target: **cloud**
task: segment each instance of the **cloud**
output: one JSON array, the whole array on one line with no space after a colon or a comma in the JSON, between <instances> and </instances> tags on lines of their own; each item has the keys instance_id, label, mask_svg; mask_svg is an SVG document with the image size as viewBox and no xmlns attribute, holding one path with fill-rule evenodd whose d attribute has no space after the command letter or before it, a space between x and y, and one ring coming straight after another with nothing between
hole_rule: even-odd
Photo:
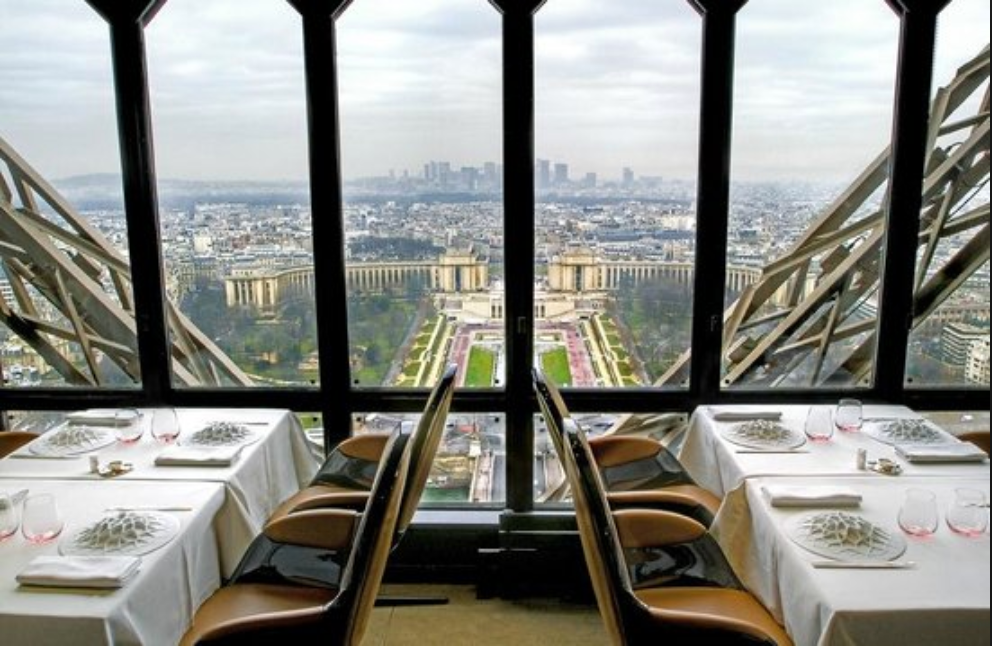
<instances>
[{"instance_id":1,"label":"cloud","mask_svg":"<svg viewBox=\"0 0 992 646\"><path fill-rule=\"evenodd\" d=\"M697 163L701 18L687 2L648 0L548 0L535 16L537 156L570 163L573 177L589 171L610 179L628 165L640 174L693 178ZM753 0L738 15L733 165L736 179L850 177L885 144L890 128L899 20L884 2ZM306 117L301 18L288 3L271 0L169 0L146 31L157 166L161 176L200 179L301 179L306 177ZM457 166L501 160L501 17L485 0L355 0L338 21L343 164L349 177L419 169L426 160L446 160ZM0 130L49 177L119 170L107 24L83 2L37 0L5 4L0 33ZM941 17L935 71L939 84L989 40L988 0L955 0Z\"/></svg>"}]
</instances>

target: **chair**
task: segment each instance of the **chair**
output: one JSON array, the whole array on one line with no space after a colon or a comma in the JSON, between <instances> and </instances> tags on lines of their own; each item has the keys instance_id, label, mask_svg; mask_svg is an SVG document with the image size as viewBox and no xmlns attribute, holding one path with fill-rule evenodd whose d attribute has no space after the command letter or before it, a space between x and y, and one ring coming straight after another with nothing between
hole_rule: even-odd
<instances>
[{"instance_id":1,"label":"chair","mask_svg":"<svg viewBox=\"0 0 992 646\"><path fill-rule=\"evenodd\" d=\"M986 454L990 453L990 430L979 430L977 431L970 431L962 433L958 436L959 440L970 442L982 449Z\"/></svg>"},{"instance_id":2,"label":"chair","mask_svg":"<svg viewBox=\"0 0 992 646\"><path fill-rule=\"evenodd\" d=\"M386 443L377 473L362 513L339 509L313 509L302 512L314 538L336 536L347 556L337 576L335 585L327 587L297 584L290 581L270 582L233 582L219 589L196 611L192 624L180 642L180 646L259 645L273 643L320 643L338 646L358 645L364 634L379 588L403 504L411 493L405 489L411 449L409 427L394 430ZM326 568L335 569L336 564L325 562Z\"/></svg>"},{"instance_id":3,"label":"chair","mask_svg":"<svg viewBox=\"0 0 992 646\"><path fill-rule=\"evenodd\" d=\"M792 642L763 606L748 591L735 587L665 585L643 582L636 586L632 575L639 564L630 562L629 553L651 547L660 548L700 539L707 532L701 524L687 516L656 509L626 509L611 511L592 450L583 432L560 403L556 390L538 369L534 375L538 402L570 484L583 551L599 609L613 644L635 646L642 644L673 643L765 644L771 646L789 646Z\"/></svg>"},{"instance_id":4,"label":"chair","mask_svg":"<svg viewBox=\"0 0 992 646\"><path fill-rule=\"evenodd\" d=\"M627 507L650 508L674 511L690 516L708 527L722 502L720 497L697 484L685 470L674 455L661 443L651 438L609 435L588 439L611 505L615 509ZM547 389L545 393L564 414L568 415L567 407L558 390L542 377Z\"/></svg>"},{"instance_id":5,"label":"chair","mask_svg":"<svg viewBox=\"0 0 992 646\"><path fill-rule=\"evenodd\" d=\"M332 509L344 513L361 511L369 492L362 488L370 464L378 464L380 451L390 434L350 438L354 440L373 439L369 442L349 442L347 451L333 451L312 483L280 505L267 521L261 534L252 542L232 576L231 581L268 581L288 579L315 585L335 585L337 572L323 565L347 541L347 537L327 533L314 520L314 511ZM393 547L397 546L412 521L423 492L441 440L454 391L457 364L449 364L433 387L415 429L405 422L402 426L410 435L410 467L407 471L405 487L406 491L394 532ZM439 598L420 602L443 603Z\"/></svg>"},{"instance_id":6,"label":"chair","mask_svg":"<svg viewBox=\"0 0 992 646\"><path fill-rule=\"evenodd\" d=\"M37 434L25 431L0 431L0 458L5 457L19 448L38 438Z\"/></svg>"}]
</instances>

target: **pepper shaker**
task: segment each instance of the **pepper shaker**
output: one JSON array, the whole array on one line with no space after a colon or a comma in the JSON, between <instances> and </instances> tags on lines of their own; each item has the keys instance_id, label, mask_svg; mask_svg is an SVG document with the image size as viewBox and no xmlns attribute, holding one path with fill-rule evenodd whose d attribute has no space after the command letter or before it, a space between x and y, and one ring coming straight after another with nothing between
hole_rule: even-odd
<instances>
[{"instance_id":1,"label":"pepper shaker","mask_svg":"<svg viewBox=\"0 0 992 646\"><path fill-rule=\"evenodd\" d=\"M858 448L856 455L856 468L859 470L865 470L867 467L867 451L863 448Z\"/></svg>"}]
</instances>

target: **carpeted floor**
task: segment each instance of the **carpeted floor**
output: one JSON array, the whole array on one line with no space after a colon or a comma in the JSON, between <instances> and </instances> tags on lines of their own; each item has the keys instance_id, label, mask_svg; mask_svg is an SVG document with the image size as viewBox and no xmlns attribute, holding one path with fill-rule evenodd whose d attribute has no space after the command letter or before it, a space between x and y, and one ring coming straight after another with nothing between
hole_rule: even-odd
<instances>
[{"instance_id":1,"label":"carpeted floor","mask_svg":"<svg viewBox=\"0 0 992 646\"><path fill-rule=\"evenodd\" d=\"M474 587L469 585L424 584L389 584L383 586L382 595L399 597L416 596L447 597L449 602L443 605L412 605L375 608L362 646L484 646L488 645L525 646L605 646L608 642L602 622L595 606L547 599L477 599Z\"/></svg>"}]
</instances>

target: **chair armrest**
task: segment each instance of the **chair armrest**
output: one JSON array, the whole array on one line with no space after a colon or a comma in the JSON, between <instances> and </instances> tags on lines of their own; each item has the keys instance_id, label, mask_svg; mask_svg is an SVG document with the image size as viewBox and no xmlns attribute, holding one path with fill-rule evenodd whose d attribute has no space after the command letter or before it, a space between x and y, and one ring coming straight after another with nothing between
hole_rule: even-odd
<instances>
[{"instance_id":1,"label":"chair armrest","mask_svg":"<svg viewBox=\"0 0 992 646\"><path fill-rule=\"evenodd\" d=\"M268 522L263 529L263 534L271 540L280 543L335 550L339 550L350 547L360 514L354 510L321 508L301 511L276 518Z\"/></svg>"},{"instance_id":2,"label":"chair armrest","mask_svg":"<svg viewBox=\"0 0 992 646\"><path fill-rule=\"evenodd\" d=\"M352 458L374 462L378 462L381 458L383 450L390 436L390 433L368 433L347 438L337 445L333 450Z\"/></svg>"},{"instance_id":3,"label":"chair armrest","mask_svg":"<svg viewBox=\"0 0 992 646\"><path fill-rule=\"evenodd\" d=\"M638 460L648 459L656 455L663 447L658 441L643 437L610 436L591 437L588 442L597 464L601 469Z\"/></svg>"},{"instance_id":4,"label":"chair armrest","mask_svg":"<svg viewBox=\"0 0 992 646\"><path fill-rule=\"evenodd\" d=\"M707 530L702 524L691 518L677 513L659 510L631 509L625 509L611 512L616 524L621 545L629 549L640 549L688 543L705 535Z\"/></svg>"}]
</instances>

